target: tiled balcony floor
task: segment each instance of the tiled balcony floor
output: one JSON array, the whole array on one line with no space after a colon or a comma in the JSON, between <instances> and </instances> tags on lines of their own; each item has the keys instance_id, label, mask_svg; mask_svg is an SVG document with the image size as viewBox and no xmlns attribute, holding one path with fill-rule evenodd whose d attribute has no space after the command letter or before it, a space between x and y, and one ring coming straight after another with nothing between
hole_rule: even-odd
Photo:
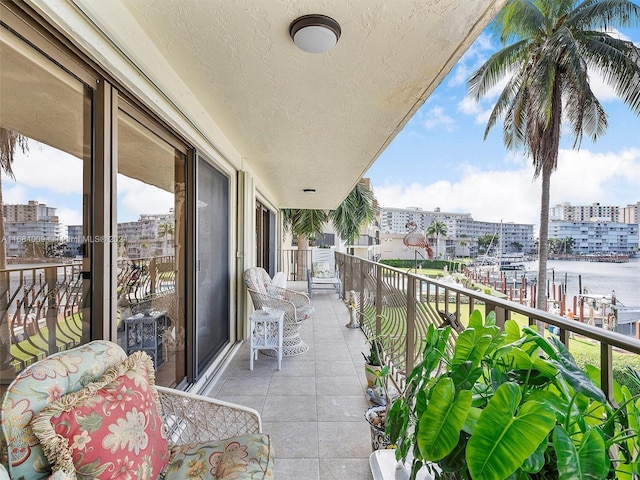
<instances>
[{"instance_id":1,"label":"tiled balcony floor","mask_svg":"<svg viewBox=\"0 0 640 480\"><path fill-rule=\"evenodd\" d=\"M260 353L253 371L249 371L249 347L246 341L209 392L209 396L249 406L259 411L262 417L264 431L273 437L276 460L276 479L281 480L368 480L372 478L367 460L371 451L369 426L364 418L364 412L370 405L364 394L366 384L362 351L367 351L364 334L358 329L350 329L345 326L349 320L348 310L344 303L333 292L321 292L314 295L315 316L304 323L301 329L301 337L311 348L306 354L282 359L282 371L277 371L277 359Z\"/></svg>"}]
</instances>

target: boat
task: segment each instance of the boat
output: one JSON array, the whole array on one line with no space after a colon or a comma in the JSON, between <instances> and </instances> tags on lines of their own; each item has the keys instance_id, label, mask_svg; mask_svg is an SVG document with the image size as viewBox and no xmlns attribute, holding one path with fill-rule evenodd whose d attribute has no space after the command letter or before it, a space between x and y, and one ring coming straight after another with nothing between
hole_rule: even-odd
<instances>
[{"instance_id":1,"label":"boat","mask_svg":"<svg viewBox=\"0 0 640 480\"><path fill-rule=\"evenodd\" d=\"M578 295L579 301L583 303L584 319L585 323L592 323L612 331L632 336L636 336L637 328L637 322L640 322L640 306L626 306L615 297L615 293L608 294L588 293Z\"/></svg>"}]
</instances>

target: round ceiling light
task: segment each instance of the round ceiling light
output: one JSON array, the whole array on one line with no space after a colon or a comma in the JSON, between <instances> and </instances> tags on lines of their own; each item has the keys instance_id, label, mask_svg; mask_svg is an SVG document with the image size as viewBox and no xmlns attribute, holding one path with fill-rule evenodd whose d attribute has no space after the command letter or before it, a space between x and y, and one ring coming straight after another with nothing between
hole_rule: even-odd
<instances>
[{"instance_id":1,"label":"round ceiling light","mask_svg":"<svg viewBox=\"0 0 640 480\"><path fill-rule=\"evenodd\" d=\"M335 46L341 34L341 29L339 24L331 18L323 15L315 14L300 17L292 22L290 26L290 35L294 43L301 49L306 52L313 53L323 53L329 50Z\"/></svg>"}]
</instances>

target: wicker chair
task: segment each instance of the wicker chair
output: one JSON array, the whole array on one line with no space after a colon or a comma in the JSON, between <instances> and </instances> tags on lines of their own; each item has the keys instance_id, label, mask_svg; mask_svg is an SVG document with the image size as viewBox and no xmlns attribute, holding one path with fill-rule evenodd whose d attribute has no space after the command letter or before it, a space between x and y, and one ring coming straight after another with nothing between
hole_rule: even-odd
<instances>
[{"instance_id":1,"label":"wicker chair","mask_svg":"<svg viewBox=\"0 0 640 480\"><path fill-rule=\"evenodd\" d=\"M0 480L6 478L7 470L11 478L29 480L44 480L49 478L52 468L44 454L44 450L32 430L33 421L54 396L75 392L91 382L99 381L106 370L123 362L127 357L123 349L115 343L99 340L65 351L57 353L31 365L21 372L9 387L1 404L0 422ZM162 408L161 415L168 442L173 453L168 468L167 478L185 478L183 471L176 468L186 468L188 461L182 461L183 450L190 449L190 455L194 458L207 452L207 459L213 449L224 449L228 443L245 445L252 452L257 452L245 473L235 472L229 478L219 472L217 476L209 476L206 471L200 478L273 479L273 451L269 437L261 433L262 429L261 420L258 412L250 408L163 387L155 386ZM56 475L50 478L67 478Z\"/></svg>"},{"instance_id":2,"label":"wicker chair","mask_svg":"<svg viewBox=\"0 0 640 480\"><path fill-rule=\"evenodd\" d=\"M283 357L299 355L308 351L309 347L300 337L299 329L302 323L313 315L314 308L306 294L275 286L268 274L262 267L251 267L244 272L244 281L252 300L254 309L258 310L266 307L284 311L283 352ZM264 353L270 355L275 353L265 351Z\"/></svg>"}]
</instances>

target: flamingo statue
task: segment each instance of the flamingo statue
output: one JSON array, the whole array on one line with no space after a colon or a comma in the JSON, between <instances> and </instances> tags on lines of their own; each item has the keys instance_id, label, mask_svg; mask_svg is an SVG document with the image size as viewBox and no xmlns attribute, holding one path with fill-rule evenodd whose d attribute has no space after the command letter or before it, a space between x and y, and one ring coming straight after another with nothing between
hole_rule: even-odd
<instances>
[{"instance_id":1,"label":"flamingo statue","mask_svg":"<svg viewBox=\"0 0 640 480\"><path fill-rule=\"evenodd\" d=\"M406 224L406 228L413 227L411 231L404 236L403 241L404 245L414 250L414 252L418 252L418 249L423 248L425 249L429 259L433 259L433 251L431 246L425 235L421 233L416 232L417 226L415 222L411 221Z\"/></svg>"}]
</instances>

